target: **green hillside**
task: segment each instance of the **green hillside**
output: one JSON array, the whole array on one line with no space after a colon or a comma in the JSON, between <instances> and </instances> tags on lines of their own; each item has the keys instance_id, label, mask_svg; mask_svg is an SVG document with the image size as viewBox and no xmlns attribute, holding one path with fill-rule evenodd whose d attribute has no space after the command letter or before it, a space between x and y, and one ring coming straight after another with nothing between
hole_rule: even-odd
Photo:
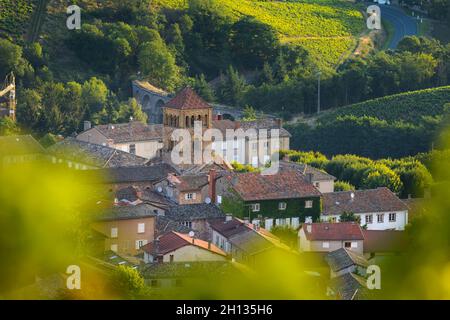
<instances>
[{"instance_id":1,"label":"green hillside","mask_svg":"<svg viewBox=\"0 0 450 320\"><path fill-rule=\"evenodd\" d=\"M33 11L37 4L38 0L0 0L0 37L4 36L8 37L12 37L14 39L19 39L25 34L28 29L32 17Z\"/></svg>"},{"instance_id":2,"label":"green hillside","mask_svg":"<svg viewBox=\"0 0 450 320\"><path fill-rule=\"evenodd\" d=\"M444 104L450 102L450 86L441 87L416 91L403 93L379 98L356 104L340 108L327 113L319 117L319 123L325 123L333 121L340 116L352 116L361 117L366 116L375 117L381 120L386 120L387 122L402 121L415 124L421 121L424 117L442 115Z\"/></svg>"},{"instance_id":3,"label":"green hillside","mask_svg":"<svg viewBox=\"0 0 450 320\"><path fill-rule=\"evenodd\" d=\"M353 50L356 44L356 36L363 30L364 26L362 15L355 3L342 0L319 0L287 1L231 0L216 0L221 3L235 20L244 15L252 16L260 21L269 25L279 32L280 41L298 44L306 48L323 66L333 66ZM183 9L187 7L188 0L155 0L162 8L177 9Z\"/></svg>"}]
</instances>

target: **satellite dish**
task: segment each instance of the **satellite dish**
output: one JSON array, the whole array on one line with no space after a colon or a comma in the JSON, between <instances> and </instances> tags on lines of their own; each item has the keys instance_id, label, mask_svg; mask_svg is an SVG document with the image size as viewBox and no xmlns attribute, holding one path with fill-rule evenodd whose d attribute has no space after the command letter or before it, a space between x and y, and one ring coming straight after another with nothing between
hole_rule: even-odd
<instances>
[{"instance_id":1,"label":"satellite dish","mask_svg":"<svg viewBox=\"0 0 450 320\"><path fill-rule=\"evenodd\" d=\"M194 237L195 234L194 231L190 231L189 234L189 235L191 238Z\"/></svg>"},{"instance_id":2,"label":"satellite dish","mask_svg":"<svg viewBox=\"0 0 450 320\"><path fill-rule=\"evenodd\" d=\"M158 185L157 190L160 194L162 192L162 188L163 187L159 186Z\"/></svg>"},{"instance_id":3,"label":"satellite dish","mask_svg":"<svg viewBox=\"0 0 450 320\"><path fill-rule=\"evenodd\" d=\"M205 199L205 203L208 204L212 203L211 202L211 198L207 197Z\"/></svg>"}]
</instances>

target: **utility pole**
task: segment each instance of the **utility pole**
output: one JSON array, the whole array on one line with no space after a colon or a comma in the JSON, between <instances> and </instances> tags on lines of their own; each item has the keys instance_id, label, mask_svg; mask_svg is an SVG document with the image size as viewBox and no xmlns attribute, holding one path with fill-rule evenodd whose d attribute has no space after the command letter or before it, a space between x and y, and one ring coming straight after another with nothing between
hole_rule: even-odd
<instances>
[{"instance_id":1,"label":"utility pole","mask_svg":"<svg viewBox=\"0 0 450 320\"><path fill-rule=\"evenodd\" d=\"M321 76L321 72L319 71L317 72L318 80L318 94L317 92L318 98L317 107L317 111L318 115L320 113L321 101L320 102L321 97L321 93L320 89L321 83L320 84Z\"/></svg>"}]
</instances>

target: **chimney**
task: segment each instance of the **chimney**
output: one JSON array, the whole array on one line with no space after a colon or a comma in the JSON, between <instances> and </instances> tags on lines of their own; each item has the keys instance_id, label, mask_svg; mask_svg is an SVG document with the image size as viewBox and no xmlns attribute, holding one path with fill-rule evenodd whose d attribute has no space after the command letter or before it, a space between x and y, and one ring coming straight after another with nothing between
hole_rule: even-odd
<instances>
[{"instance_id":1,"label":"chimney","mask_svg":"<svg viewBox=\"0 0 450 320\"><path fill-rule=\"evenodd\" d=\"M222 114L217 114L216 117L217 120L223 120L223 118Z\"/></svg>"},{"instance_id":2,"label":"chimney","mask_svg":"<svg viewBox=\"0 0 450 320\"><path fill-rule=\"evenodd\" d=\"M285 154L282 160L287 161L289 162L290 160L290 156L287 154Z\"/></svg>"},{"instance_id":3,"label":"chimney","mask_svg":"<svg viewBox=\"0 0 450 320\"><path fill-rule=\"evenodd\" d=\"M153 258L153 262L159 262L158 258L159 252L159 239L157 238L156 237L153 243L153 253L152 251Z\"/></svg>"},{"instance_id":4,"label":"chimney","mask_svg":"<svg viewBox=\"0 0 450 320\"><path fill-rule=\"evenodd\" d=\"M90 129L91 129L91 122L89 121L84 121L83 126L84 131L86 131Z\"/></svg>"},{"instance_id":5,"label":"chimney","mask_svg":"<svg viewBox=\"0 0 450 320\"><path fill-rule=\"evenodd\" d=\"M143 194L141 189L137 188L138 187L133 187L135 191L136 195L138 199L141 199Z\"/></svg>"},{"instance_id":6,"label":"chimney","mask_svg":"<svg viewBox=\"0 0 450 320\"><path fill-rule=\"evenodd\" d=\"M227 213L225 217L225 222L233 221L232 220L233 216L231 215L233 214Z\"/></svg>"},{"instance_id":7,"label":"chimney","mask_svg":"<svg viewBox=\"0 0 450 320\"><path fill-rule=\"evenodd\" d=\"M208 241L208 248L210 251L211 247L211 241Z\"/></svg>"},{"instance_id":8,"label":"chimney","mask_svg":"<svg viewBox=\"0 0 450 320\"><path fill-rule=\"evenodd\" d=\"M235 125L235 129L239 129L241 127L241 123L239 121L235 121L234 123Z\"/></svg>"},{"instance_id":9,"label":"chimney","mask_svg":"<svg viewBox=\"0 0 450 320\"><path fill-rule=\"evenodd\" d=\"M311 224L307 224L306 227L307 232L310 233L312 232L312 225Z\"/></svg>"},{"instance_id":10,"label":"chimney","mask_svg":"<svg viewBox=\"0 0 450 320\"><path fill-rule=\"evenodd\" d=\"M211 200L212 203L216 203L216 171L215 169L211 169L209 172L209 193Z\"/></svg>"},{"instance_id":11,"label":"chimney","mask_svg":"<svg viewBox=\"0 0 450 320\"><path fill-rule=\"evenodd\" d=\"M275 121L277 128L281 128L282 126L282 119L280 118L276 118Z\"/></svg>"},{"instance_id":12,"label":"chimney","mask_svg":"<svg viewBox=\"0 0 450 320\"><path fill-rule=\"evenodd\" d=\"M351 201L353 201L355 197L355 193L353 191L350 195L351 199Z\"/></svg>"},{"instance_id":13,"label":"chimney","mask_svg":"<svg viewBox=\"0 0 450 320\"><path fill-rule=\"evenodd\" d=\"M244 219L244 224L247 225L249 224L249 219L247 218Z\"/></svg>"}]
</instances>

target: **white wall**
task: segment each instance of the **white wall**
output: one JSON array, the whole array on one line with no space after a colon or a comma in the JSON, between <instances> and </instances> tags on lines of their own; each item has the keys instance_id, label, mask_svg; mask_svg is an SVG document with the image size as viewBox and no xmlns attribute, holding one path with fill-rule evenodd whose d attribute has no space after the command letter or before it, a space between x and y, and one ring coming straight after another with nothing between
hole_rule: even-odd
<instances>
[{"instance_id":1,"label":"white wall","mask_svg":"<svg viewBox=\"0 0 450 320\"><path fill-rule=\"evenodd\" d=\"M367 230L386 230L391 229L400 230L404 230L406 225L408 222L408 211L400 211L396 212L387 212L365 213L361 214L357 213L354 214L360 217L360 223L362 227L366 224L365 220L365 216L372 213L372 223L367 225ZM339 223L339 215L321 215L321 220L326 221L330 221L334 219ZM389 213L396 213L396 222L389 222ZM384 214L384 222L380 224L377 220L377 214Z\"/></svg>"}]
</instances>

